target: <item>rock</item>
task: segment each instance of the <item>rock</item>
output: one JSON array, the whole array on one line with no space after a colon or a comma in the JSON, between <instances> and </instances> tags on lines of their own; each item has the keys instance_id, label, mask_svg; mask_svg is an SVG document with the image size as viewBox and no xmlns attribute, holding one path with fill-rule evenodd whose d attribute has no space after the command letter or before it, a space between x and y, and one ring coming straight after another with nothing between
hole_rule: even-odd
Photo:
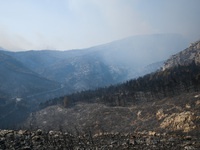
<instances>
[{"instance_id":1,"label":"rock","mask_svg":"<svg viewBox=\"0 0 200 150\"><path fill-rule=\"evenodd\" d=\"M3 145L5 142L5 138L0 138L0 145Z\"/></svg>"},{"instance_id":2,"label":"rock","mask_svg":"<svg viewBox=\"0 0 200 150\"><path fill-rule=\"evenodd\" d=\"M172 137L167 140L171 142L173 142L177 140L173 137Z\"/></svg>"},{"instance_id":3,"label":"rock","mask_svg":"<svg viewBox=\"0 0 200 150\"><path fill-rule=\"evenodd\" d=\"M161 134L164 136L165 136L168 134L166 133Z\"/></svg>"},{"instance_id":4,"label":"rock","mask_svg":"<svg viewBox=\"0 0 200 150\"><path fill-rule=\"evenodd\" d=\"M91 138L91 136L74 136L60 132L55 131L47 132L42 131L38 133L38 130L33 132L20 130L16 132L7 130L0 130L0 150L8 149L33 150L47 149L52 150L57 150L61 149L65 150L72 149L76 150L103 149L143 149L147 149L151 150L158 149L167 149L174 150L178 149L193 150L200 146L199 144L200 138L193 138L189 136L184 136L182 137L166 135L165 137L161 136L157 136L157 134L151 136L147 134L142 134L138 133L123 135L125 134L110 134L95 136ZM14 134L13 139L8 138ZM152 131L148 133L155 134ZM49 135L53 133L53 136ZM29 135L35 135L32 137Z\"/></svg>"},{"instance_id":5,"label":"rock","mask_svg":"<svg viewBox=\"0 0 200 150\"><path fill-rule=\"evenodd\" d=\"M147 138L146 140L146 144L149 145L151 144L151 138Z\"/></svg>"},{"instance_id":6,"label":"rock","mask_svg":"<svg viewBox=\"0 0 200 150\"><path fill-rule=\"evenodd\" d=\"M144 135L148 134L148 131L144 130L145 131L140 132L140 134Z\"/></svg>"},{"instance_id":7,"label":"rock","mask_svg":"<svg viewBox=\"0 0 200 150\"><path fill-rule=\"evenodd\" d=\"M22 150L31 150L31 147L30 146L26 146L21 149Z\"/></svg>"},{"instance_id":8,"label":"rock","mask_svg":"<svg viewBox=\"0 0 200 150\"><path fill-rule=\"evenodd\" d=\"M113 145L109 145L110 148L113 148Z\"/></svg>"},{"instance_id":9,"label":"rock","mask_svg":"<svg viewBox=\"0 0 200 150\"><path fill-rule=\"evenodd\" d=\"M197 100L196 102L196 106L198 106L200 104L200 100Z\"/></svg>"},{"instance_id":10,"label":"rock","mask_svg":"<svg viewBox=\"0 0 200 150\"><path fill-rule=\"evenodd\" d=\"M160 120L166 117L167 115L168 114L164 114L163 109L159 109L157 113L156 112L156 117L159 121Z\"/></svg>"},{"instance_id":11,"label":"rock","mask_svg":"<svg viewBox=\"0 0 200 150\"><path fill-rule=\"evenodd\" d=\"M146 139L136 139L136 143L138 144L142 144L146 143L145 140Z\"/></svg>"},{"instance_id":12,"label":"rock","mask_svg":"<svg viewBox=\"0 0 200 150\"><path fill-rule=\"evenodd\" d=\"M22 135L26 133L26 130L20 130L19 129L18 134Z\"/></svg>"},{"instance_id":13,"label":"rock","mask_svg":"<svg viewBox=\"0 0 200 150\"><path fill-rule=\"evenodd\" d=\"M6 134L6 138L13 138L14 136L14 134L10 132L11 133L8 133Z\"/></svg>"},{"instance_id":14,"label":"rock","mask_svg":"<svg viewBox=\"0 0 200 150\"><path fill-rule=\"evenodd\" d=\"M156 134L156 132L150 131L149 132L150 137L151 136L155 136Z\"/></svg>"},{"instance_id":15,"label":"rock","mask_svg":"<svg viewBox=\"0 0 200 150\"><path fill-rule=\"evenodd\" d=\"M188 140L192 140L192 137L190 136L186 136L185 139Z\"/></svg>"},{"instance_id":16,"label":"rock","mask_svg":"<svg viewBox=\"0 0 200 150\"><path fill-rule=\"evenodd\" d=\"M39 136L35 136L31 139L34 141L39 142L41 138Z\"/></svg>"},{"instance_id":17,"label":"rock","mask_svg":"<svg viewBox=\"0 0 200 150\"><path fill-rule=\"evenodd\" d=\"M186 146L185 145L184 150L194 150L196 149L192 146Z\"/></svg>"},{"instance_id":18,"label":"rock","mask_svg":"<svg viewBox=\"0 0 200 150\"><path fill-rule=\"evenodd\" d=\"M200 63L200 40L198 41L197 41L193 43L186 49L185 50L178 53L174 55L170 56L170 58L166 61L164 62L163 69L164 70L168 68L175 67L173 66L183 65L187 63L192 63L190 62L195 61L195 63L199 65Z\"/></svg>"},{"instance_id":19,"label":"rock","mask_svg":"<svg viewBox=\"0 0 200 150\"><path fill-rule=\"evenodd\" d=\"M111 145L117 144L117 141L113 141L112 140Z\"/></svg>"},{"instance_id":20,"label":"rock","mask_svg":"<svg viewBox=\"0 0 200 150\"><path fill-rule=\"evenodd\" d=\"M187 103L185 107L188 109L190 109L192 107L188 104Z\"/></svg>"},{"instance_id":21,"label":"rock","mask_svg":"<svg viewBox=\"0 0 200 150\"><path fill-rule=\"evenodd\" d=\"M54 131L50 130L52 131L49 131L49 134L52 135L54 134Z\"/></svg>"},{"instance_id":22,"label":"rock","mask_svg":"<svg viewBox=\"0 0 200 150\"><path fill-rule=\"evenodd\" d=\"M156 133L156 136L161 136L161 134L160 133Z\"/></svg>"},{"instance_id":23,"label":"rock","mask_svg":"<svg viewBox=\"0 0 200 150\"><path fill-rule=\"evenodd\" d=\"M155 138L149 137L147 137L146 140L146 144L149 145L154 145L158 143L160 141Z\"/></svg>"},{"instance_id":24,"label":"rock","mask_svg":"<svg viewBox=\"0 0 200 150\"><path fill-rule=\"evenodd\" d=\"M142 110L138 111L137 115L138 119L140 118L142 111L140 111Z\"/></svg>"},{"instance_id":25,"label":"rock","mask_svg":"<svg viewBox=\"0 0 200 150\"><path fill-rule=\"evenodd\" d=\"M161 128L167 128L172 131L181 130L185 131L183 132L188 132L196 128L196 124L195 126L194 121L198 118L194 115L195 114L189 111L185 112L179 113L174 113L166 118L164 120L160 125Z\"/></svg>"},{"instance_id":26,"label":"rock","mask_svg":"<svg viewBox=\"0 0 200 150\"><path fill-rule=\"evenodd\" d=\"M135 145L136 143L137 142L133 139L130 139L128 142L129 145Z\"/></svg>"},{"instance_id":27,"label":"rock","mask_svg":"<svg viewBox=\"0 0 200 150\"><path fill-rule=\"evenodd\" d=\"M42 131L43 130L39 129L36 131L36 135L42 135Z\"/></svg>"},{"instance_id":28,"label":"rock","mask_svg":"<svg viewBox=\"0 0 200 150\"><path fill-rule=\"evenodd\" d=\"M55 133L54 138L58 138L59 136L60 135L56 134Z\"/></svg>"}]
</instances>

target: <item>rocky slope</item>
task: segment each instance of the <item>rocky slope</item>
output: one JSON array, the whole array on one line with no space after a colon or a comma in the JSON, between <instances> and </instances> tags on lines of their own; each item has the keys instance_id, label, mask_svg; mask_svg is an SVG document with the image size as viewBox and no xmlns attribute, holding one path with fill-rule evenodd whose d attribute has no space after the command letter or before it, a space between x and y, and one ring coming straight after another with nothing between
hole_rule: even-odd
<instances>
[{"instance_id":1,"label":"rocky slope","mask_svg":"<svg viewBox=\"0 0 200 150\"><path fill-rule=\"evenodd\" d=\"M198 92L183 93L177 96L171 97L167 97L160 100L148 100L141 97L145 97L144 96L141 91L137 96L140 97L140 101L135 103L133 106L125 107L118 106L112 107L107 106L102 104L97 104L79 103L75 106L71 108L65 108L61 106L54 106L48 107L38 112L31 114L25 125L28 129L29 127L37 129L36 127L46 130L56 130L61 129L66 131L70 131L76 133L77 129L81 133L85 133L90 131L94 134L99 134L105 132L118 132L125 133L147 131L152 131L161 133L165 132L170 133L176 133L180 135L184 134L193 135L200 135L200 111L200 97Z\"/></svg>"},{"instance_id":2,"label":"rocky slope","mask_svg":"<svg viewBox=\"0 0 200 150\"><path fill-rule=\"evenodd\" d=\"M193 62L191 65L179 66L146 75L137 79L128 81L125 83L105 88L101 88L93 91L92 90L74 93L58 99L54 101L42 104L40 105L43 109L31 115L25 124L26 127L38 127L45 130L58 130L59 128L63 130L76 132L77 129L80 133L90 131L94 134L105 132L121 132L125 133L142 131L146 130L147 131L174 133L181 135L186 133L192 136L200 133L200 98L199 94L200 88L200 67ZM60 105L54 105L60 103Z\"/></svg>"},{"instance_id":3,"label":"rocky slope","mask_svg":"<svg viewBox=\"0 0 200 150\"><path fill-rule=\"evenodd\" d=\"M9 149L32 150L41 150L45 149L52 150L57 150L61 149L66 150L77 150L84 149L99 150L106 149L111 150L132 149L155 150L168 150L166 149L175 150L198 150L200 147L200 139L195 137L187 136L181 136L161 134L157 134L153 132L145 133L132 133L126 134L114 133L110 134L106 133L99 135L92 136L90 133L82 135L76 136L68 133L57 131L53 131L45 132L41 130L34 131L24 130L15 131L13 130L0 130L0 149Z\"/></svg>"},{"instance_id":4,"label":"rocky slope","mask_svg":"<svg viewBox=\"0 0 200 150\"><path fill-rule=\"evenodd\" d=\"M197 41L191 44L190 45L188 48L174 55L170 56L170 57L165 63L164 61L163 70L165 70L166 69L174 66L187 64L192 63L190 62L195 61L196 64L200 64L200 40L198 41Z\"/></svg>"}]
</instances>

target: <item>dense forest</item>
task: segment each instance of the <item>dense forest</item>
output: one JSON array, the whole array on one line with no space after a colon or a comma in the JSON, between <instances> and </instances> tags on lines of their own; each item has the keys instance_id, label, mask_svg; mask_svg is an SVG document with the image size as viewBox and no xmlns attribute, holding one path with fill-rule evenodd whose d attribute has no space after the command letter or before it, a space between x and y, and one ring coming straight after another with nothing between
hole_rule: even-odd
<instances>
[{"instance_id":1,"label":"dense forest","mask_svg":"<svg viewBox=\"0 0 200 150\"><path fill-rule=\"evenodd\" d=\"M109 106L129 106L138 103L142 100L150 101L153 100L157 100L161 99L165 97L172 97L184 92L198 91L200 87L200 66L196 65L194 61L192 63L174 67L163 71L158 71L144 76L139 78L130 80L124 83L116 85L112 85L108 87L101 88L94 90L89 90L75 93L51 100L40 104L40 109L48 106L57 104L61 104L65 107L71 107L75 105L80 102L93 103L101 103L105 104Z\"/></svg>"}]
</instances>

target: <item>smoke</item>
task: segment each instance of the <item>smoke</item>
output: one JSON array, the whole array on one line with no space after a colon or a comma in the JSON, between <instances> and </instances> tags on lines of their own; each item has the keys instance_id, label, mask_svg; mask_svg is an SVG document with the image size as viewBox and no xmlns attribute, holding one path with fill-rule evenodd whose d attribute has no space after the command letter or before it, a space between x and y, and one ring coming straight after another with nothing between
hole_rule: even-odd
<instances>
[{"instance_id":1,"label":"smoke","mask_svg":"<svg viewBox=\"0 0 200 150\"><path fill-rule=\"evenodd\" d=\"M150 1L143 2L145 1L141 0L139 6L138 4L138 8L142 18L148 22L151 27L155 28L158 32L167 33L175 33L180 34L187 38L192 42L198 40L200 37L200 32L199 30L200 22L199 18L200 10L199 8L200 2L199 0L189 0L191 1L185 0L168 0L162 1L158 0Z\"/></svg>"},{"instance_id":2,"label":"smoke","mask_svg":"<svg viewBox=\"0 0 200 150\"><path fill-rule=\"evenodd\" d=\"M200 9L198 8L200 1L198 0L191 0L163 1L157 0L153 1L135 0L83 0L58 0L60 1L49 0L39 1L41 0L30 1L20 0L16 2L15 0L0 1L0 31L1 35L0 42L0 46L13 50L30 49L51 49L64 50L81 48L85 48L106 43L129 36L160 33L177 33L185 36L193 41L200 36L199 28L200 22L198 18L200 13ZM7 28L5 30L2 26Z\"/></svg>"},{"instance_id":3,"label":"smoke","mask_svg":"<svg viewBox=\"0 0 200 150\"><path fill-rule=\"evenodd\" d=\"M33 47L32 46L32 44L23 37L20 35L14 34L10 32L7 28L0 25L1 33L0 39L0 43L1 47L5 48L3 49L13 50L17 51L24 50L27 48Z\"/></svg>"},{"instance_id":4,"label":"smoke","mask_svg":"<svg viewBox=\"0 0 200 150\"><path fill-rule=\"evenodd\" d=\"M8 3L4 2L5 6L0 9L0 14L4 14L7 18L3 17L0 20L12 32L7 32L6 29L4 36L8 36L6 40L1 40L0 44L7 48L17 49L21 48L26 49L46 49L46 47L64 50L68 49L88 47L105 43L110 42L114 40L119 39L136 34L154 33L154 31L146 22L142 20L136 12L132 10L128 3L123 2L119 0L113 1L114 0L108 1L104 0L100 1L94 0L63 0L55 2L56 1L42 1L28 2L20 1L14 5L11 4L15 3L11 0ZM15 34L22 37L31 44L29 46L16 40ZM13 10L11 15L8 10ZM17 48L13 48L15 44ZM9 47L8 45L14 45Z\"/></svg>"}]
</instances>

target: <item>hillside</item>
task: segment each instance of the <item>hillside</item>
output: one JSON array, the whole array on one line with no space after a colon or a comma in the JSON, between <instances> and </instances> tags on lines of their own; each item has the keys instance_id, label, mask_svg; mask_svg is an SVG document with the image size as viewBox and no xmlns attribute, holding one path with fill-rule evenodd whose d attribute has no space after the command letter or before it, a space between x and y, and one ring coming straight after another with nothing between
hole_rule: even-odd
<instances>
[{"instance_id":1,"label":"hillside","mask_svg":"<svg viewBox=\"0 0 200 150\"><path fill-rule=\"evenodd\" d=\"M42 103L39 106L44 109L31 114L31 115L24 124L28 129L31 125L31 128L38 127L44 130L56 130L61 129L65 131L70 131L74 133L79 132L84 134L89 131L93 134L98 134L106 132L110 133L115 132L127 133L134 132L148 132L150 131L160 133L183 135L199 136L200 130L199 122L200 123L200 98L199 94L200 86L200 65L193 60L191 63L184 63L184 65L179 65L152 73L139 78L130 80L124 83L94 90L90 90L71 94ZM54 105L59 103L61 105Z\"/></svg>"},{"instance_id":2,"label":"hillside","mask_svg":"<svg viewBox=\"0 0 200 150\"><path fill-rule=\"evenodd\" d=\"M53 80L70 87L74 91L78 91L90 89L94 89L100 87L118 83L137 77L144 74L156 71L156 70L163 65L161 63L160 66L154 68L146 67L147 65L167 59L169 55L173 54L185 48L188 43L180 35L172 34L159 34L155 35L150 35L136 36L123 39L102 45L96 46L89 48L80 50L62 51L53 51L48 50L44 51L38 51L16 52L14 53L10 52L5 54L10 55L27 66L29 68L44 77Z\"/></svg>"},{"instance_id":3,"label":"hillside","mask_svg":"<svg viewBox=\"0 0 200 150\"><path fill-rule=\"evenodd\" d=\"M1 69L0 76L0 81L1 85L0 90L4 92L5 93L9 94L10 97L24 97L30 95L31 95L42 92L51 90L59 87L59 84L50 80L48 80L35 73L29 69L24 65L20 62L10 56L0 52L0 71Z\"/></svg>"},{"instance_id":4,"label":"hillside","mask_svg":"<svg viewBox=\"0 0 200 150\"><path fill-rule=\"evenodd\" d=\"M196 64L199 64L200 62L200 40L190 44L190 46L186 49L176 54L171 56L164 64L163 68L164 70L171 67L179 65L183 65L188 63L192 63L190 62L195 61Z\"/></svg>"},{"instance_id":5,"label":"hillside","mask_svg":"<svg viewBox=\"0 0 200 150\"><path fill-rule=\"evenodd\" d=\"M52 106L44 109L31 115L27 121L26 125L32 125L33 129L36 126L45 130L57 130L60 128L67 131L74 131L78 130L84 133L90 130L94 134L104 132L126 132L124 133L143 131L155 131L161 133L165 132L170 133L184 134L185 133L192 135L196 134L198 135L200 131L199 128L200 117L199 92L200 86L199 81L200 67L193 64L186 66L181 66L147 75L136 80L127 81L126 83L99 89L94 91L86 91L69 95L56 100L61 102L63 106ZM45 107L52 104L53 100L43 104L40 107ZM173 118L175 118L176 122L172 122Z\"/></svg>"},{"instance_id":6,"label":"hillside","mask_svg":"<svg viewBox=\"0 0 200 150\"><path fill-rule=\"evenodd\" d=\"M1 110L0 115L0 121L1 119L0 127L11 127L15 124L17 124L22 121L32 112L38 109L38 104L46 101L50 99L71 93L84 90L94 89L116 84L128 80L126 79L137 77L157 70L162 66L163 62L149 64L163 58L156 59L154 55L150 54L155 51L157 54L165 52L169 48L168 54L179 49L184 46L185 41L180 35L171 35L159 34L157 35L148 35L131 37L116 41L106 44L80 50L62 51L45 50L37 51L11 52L4 50L0 51L1 57L1 62L0 66L1 70L0 77L1 85L0 90L2 95L6 95L1 101L2 105L0 105ZM140 49L140 53L136 53L139 51Z\"/></svg>"},{"instance_id":7,"label":"hillside","mask_svg":"<svg viewBox=\"0 0 200 150\"><path fill-rule=\"evenodd\" d=\"M7 137L9 134L17 143L16 134L20 134L24 137L28 138L31 143L26 145L26 148L47 147L51 149L58 147L84 148L89 147L93 148L124 149L130 148L137 149L145 148L152 149L156 148L161 149L192 149L196 149L200 148L199 138L200 132L200 65L194 60L187 63L170 67L163 70L160 69L153 73L145 75L136 79L129 80L123 83L106 87L99 88L95 90L88 90L74 93L58 98L53 99L39 104L40 110L30 114L28 118L23 124L23 129L28 129L25 131L12 131L4 130L2 134L5 138L2 142L4 147L16 147L10 143ZM163 62L156 64L149 65L156 68L160 66ZM83 68L80 72L88 74L87 68ZM30 130L36 130L43 129L35 132L31 133ZM60 147L56 143L60 140ZM56 129L62 132L55 133ZM98 59L94 57L91 62ZM76 64L87 66L76 62ZM91 59L87 59L89 64ZM52 139L54 144L50 144ZM22 106L17 103L16 106ZM30 132L33 136L29 136ZM70 132L70 136L66 135ZM103 64L99 63L100 67ZM37 143L42 140L43 142Z\"/></svg>"},{"instance_id":8,"label":"hillside","mask_svg":"<svg viewBox=\"0 0 200 150\"><path fill-rule=\"evenodd\" d=\"M42 77L38 74L32 71L23 64L10 56L5 54L2 52L0 52L0 84L1 82L0 91L0 128L4 127L13 126L23 121L29 114L32 110L36 109L39 102L39 101L43 101L47 99L44 95L40 95L40 98L35 99L31 99L34 95L38 95L38 93L42 93L46 93L46 95L50 94L45 92L48 92L60 88L60 84Z\"/></svg>"}]
</instances>

